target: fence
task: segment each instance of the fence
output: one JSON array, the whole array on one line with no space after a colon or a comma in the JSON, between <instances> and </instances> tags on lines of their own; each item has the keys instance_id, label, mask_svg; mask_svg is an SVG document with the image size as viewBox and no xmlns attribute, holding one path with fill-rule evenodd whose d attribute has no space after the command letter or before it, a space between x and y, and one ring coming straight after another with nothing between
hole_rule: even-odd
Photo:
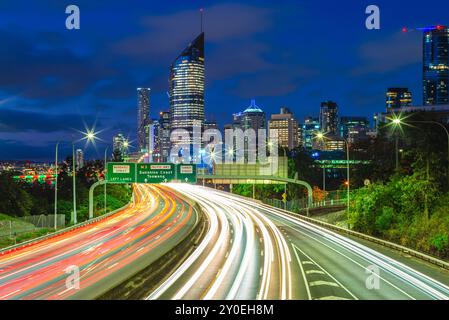
<instances>
[{"instance_id":1,"label":"fence","mask_svg":"<svg viewBox=\"0 0 449 320\"><path fill-rule=\"evenodd\" d=\"M54 215L37 215L39 216L34 215L36 216L32 216L20 217L19 219L25 222L30 223L39 228L53 228L54 226ZM62 228L65 227L65 215L61 214L57 214L57 224L58 228Z\"/></svg>"},{"instance_id":2,"label":"fence","mask_svg":"<svg viewBox=\"0 0 449 320\"><path fill-rule=\"evenodd\" d=\"M320 197L314 197L314 202L310 208L314 208L337 205L346 204L347 198L347 192L338 190L336 191L324 192ZM278 208L297 213L307 208L307 198L297 199L284 202L279 199L261 199L264 203Z\"/></svg>"},{"instance_id":3,"label":"fence","mask_svg":"<svg viewBox=\"0 0 449 320\"><path fill-rule=\"evenodd\" d=\"M0 220L0 240L11 239L15 239L15 238L28 233L37 231L46 228L54 228L54 215L41 215L37 216L31 216L16 218L9 220ZM58 228L61 228L65 227L65 216L62 214L58 214L57 217Z\"/></svg>"}]
</instances>

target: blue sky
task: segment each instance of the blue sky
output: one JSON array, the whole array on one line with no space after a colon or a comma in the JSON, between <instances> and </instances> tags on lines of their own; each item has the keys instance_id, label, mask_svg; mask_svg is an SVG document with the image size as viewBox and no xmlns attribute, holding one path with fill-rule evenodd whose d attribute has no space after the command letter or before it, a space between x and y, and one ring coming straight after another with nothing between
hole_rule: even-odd
<instances>
[{"instance_id":1,"label":"blue sky","mask_svg":"<svg viewBox=\"0 0 449 320\"><path fill-rule=\"evenodd\" d=\"M412 28L438 24L448 24L449 2L442 0L433 0L431 6L421 1L315 1L311 0L243 1L169 1L120 0L78 1L45 0L30 1L17 0L0 2L0 135L0 159L20 159L43 160L52 158L55 142L81 138L76 131L95 124L105 142L86 148L88 158L100 157L114 134L120 131L134 139L136 123L136 87L152 87L151 106L152 117L156 117L159 111L168 109L167 94L169 66L178 53L200 32L199 7L205 10L206 58L206 115L222 125L231 121L232 112L242 111L254 97L259 105L268 114L277 112L281 106L288 106L301 121L308 115L317 115L321 101L334 100L339 104L341 115L359 115L371 117L373 113L383 111L386 87L408 86L414 94L414 104L421 105L421 33L417 31L401 32L402 27ZM65 7L70 4L79 5L81 12L81 30L65 30ZM365 29L365 8L371 4L379 5L381 12L381 30ZM68 153L68 142L62 151Z\"/></svg>"}]
</instances>

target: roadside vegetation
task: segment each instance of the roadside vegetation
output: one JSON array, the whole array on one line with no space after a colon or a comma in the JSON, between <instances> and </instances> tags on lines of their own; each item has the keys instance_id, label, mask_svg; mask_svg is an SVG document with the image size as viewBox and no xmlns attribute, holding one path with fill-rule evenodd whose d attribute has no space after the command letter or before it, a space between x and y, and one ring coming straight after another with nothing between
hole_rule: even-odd
<instances>
[{"instance_id":1,"label":"roadside vegetation","mask_svg":"<svg viewBox=\"0 0 449 320\"><path fill-rule=\"evenodd\" d=\"M4 172L0 174L0 206L0 213L13 217L23 217L33 215L45 215L54 214L54 187L45 183L36 182L32 183L14 181L12 177L18 173L12 172ZM88 195L90 186L102 177L103 163L99 161L89 162L77 172L76 181L77 208L78 222L88 220ZM71 158L67 158L65 162L61 165L58 177L58 214L64 214L66 218L66 225L70 222L71 214L73 210L73 190L72 179L70 168L67 164L71 164ZM132 191L129 185L107 185L107 198L106 213L122 207L130 201ZM95 189L94 200L94 215L97 216L105 212L104 203L104 190L102 186Z\"/></svg>"}]
</instances>

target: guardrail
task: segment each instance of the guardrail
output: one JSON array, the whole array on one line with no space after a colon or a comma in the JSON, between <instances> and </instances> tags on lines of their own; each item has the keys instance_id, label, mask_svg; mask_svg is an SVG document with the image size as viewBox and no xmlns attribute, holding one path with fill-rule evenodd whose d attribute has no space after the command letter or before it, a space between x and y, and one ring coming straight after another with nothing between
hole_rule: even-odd
<instances>
[{"instance_id":1,"label":"guardrail","mask_svg":"<svg viewBox=\"0 0 449 320\"><path fill-rule=\"evenodd\" d=\"M347 204L346 199L342 199L334 200L334 199L317 202L312 203L308 208L307 203L304 199L286 201L286 203L279 199L267 199L260 201L271 206L276 207L282 209L292 212L298 213L306 211L306 212L311 209L316 209L330 207L342 206L342 205L346 206Z\"/></svg>"},{"instance_id":2,"label":"guardrail","mask_svg":"<svg viewBox=\"0 0 449 320\"><path fill-rule=\"evenodd\" d=\"M288 214L300 219L323 227L340 233L346 234L366 240L404 253L430 263L438 266L447 270L449 270L449 263L432 256L423 253L397 244L371 236L348 229L340 227L315 219L299 214L281 209L280 210ZM268 207L270 205L264 204Z\"/></svg>"},{"instance_id":3,"label":"guardrail","mask_svg":"<svg viewBox=\"0 0 449 320\"><path fill-rule=\"evenodd\" d=\"M29 240L4 248L0 250L0 256L10 252L21 248L26 247L38 242L57 236L61 235L66 233L86 226L95 223L104 219L116 213L125 209L131 205L132 199L130 202L121 208L117 209L113 211L87 221L56 231L40 237Z\"/></svg>"}]
</instances>

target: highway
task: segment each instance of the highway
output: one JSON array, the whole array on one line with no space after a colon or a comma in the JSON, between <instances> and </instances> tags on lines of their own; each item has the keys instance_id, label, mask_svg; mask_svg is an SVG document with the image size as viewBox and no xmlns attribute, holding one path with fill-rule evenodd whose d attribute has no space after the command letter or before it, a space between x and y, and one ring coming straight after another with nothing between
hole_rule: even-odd
<instances>
[{"instance_id":1,"label":"highway","mask_svg":"<svg viewBox=\"0 0 449 320\"><path fill-rule=\"evenodd\" d=\"M291 216L278 209L250 200L204 187L172 184L171 188L197 201L203 208L211 223L210 229L203 241L189 258L146 299L295 299L318 300L408 300L449 299L449 287L402 263L346 237Z\"/></svg>"},{"instance_id":2,"label":"highway","mask_svg":"<svg viewBox=\"0 0 449 320\"><path fill-rule=\"evenodd\" d=\"M14 251L0 254L0 300L5 299L93 299L125 280L170 250L189 233L198 218L189 201L163 187L141 186L136 185L134 191L135 202L127 208L95 223L61 234ZM77 267L80 275L79 290L66 286L66 281L73 272L72 266Z\"/></svg>"}]
</instances>

